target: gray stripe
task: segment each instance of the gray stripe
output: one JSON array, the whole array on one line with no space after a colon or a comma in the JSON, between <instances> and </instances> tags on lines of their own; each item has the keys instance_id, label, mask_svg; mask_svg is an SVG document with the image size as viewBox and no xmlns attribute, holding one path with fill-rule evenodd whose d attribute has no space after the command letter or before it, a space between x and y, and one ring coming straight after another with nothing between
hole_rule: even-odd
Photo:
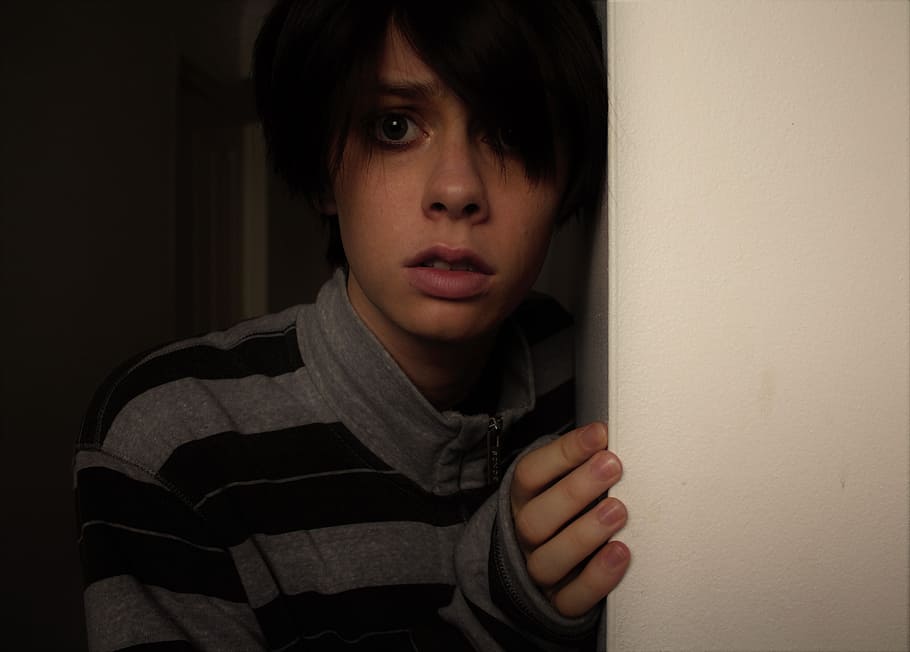
<instances>
[{"instance_id":1,"label":"gray stripe","mask_svg":"<svg viewBox=\"0 0 910 652\"><path fill-rule=\"evenodd\" d=\"M269 314L240 322L225 330L212 332L202 336L190 338L173 343L156 350L150 355L144 358L140 363L159 356L197 346L210 346L224 350L228 350L244 342L254 339L276 338L287 334L296 327L296 321L300 306L293 306L277 313Z\"/></svg>"},{"instance_id":2,"label":"gray stripe","mask_svg":"<svg viewBox=\"0 0 910 652\"><path fill-rule=\"evenodd\" d=\"M461 524L442 528L416 522L387 522L358 524L268 536L260 534L230 550L251 604L256 609L276 598L279 585L284 593L295 594L313 591L329 594L360 588L408 584L455 584L454 569L451 563L456 542L464 528Z\"/></svg>"},{"instance_id":3,"label":"gray stripe","mask_svg":"<svg viewBox=\"0 0 910 652\"><path fill-rule=\"evenodd\" d=\"M312 383L305 367L294 372L271 378L257 375L236 379L205 380L185 378L150 389L129 402L116 417L105 439L104 449L157 472L178 446L223 432L257 433L296 427L310 423L322 423L338 421Z\"/></svg>"},{"instance_id":4,"label":"gray stripe","mask_svg":"<svg viewBox=\"0 0 910 652\"><path fill-rule=\"evenodd\" d=\"M110 399L114 396L119 385L140 367L150 361L162 356L198 346L207 346L227 351L250 340L283 338L295 328L296 309L289 309L284 312L242 322L227 330L210 333L204 336L179 341L163 347L144 357L129 368L109 390L97 413L102 416L108 412Z\"/></svg>"},{"instance_id":5,"label":"gray stripe","mask_svg":"<svg viewBox=\"0 0 910 652\"><path fill-rule=\"evenodd\" d=\"M89 648L94 652L108 652L132 645L175 640L187 640L198 648L237 651L266 649L265 643L254 615L248 606L201 595L176 593L154 586L143 586L129 576L119 576L102 580L89 586L85 592Z\"/></svg>"}]
</instances>

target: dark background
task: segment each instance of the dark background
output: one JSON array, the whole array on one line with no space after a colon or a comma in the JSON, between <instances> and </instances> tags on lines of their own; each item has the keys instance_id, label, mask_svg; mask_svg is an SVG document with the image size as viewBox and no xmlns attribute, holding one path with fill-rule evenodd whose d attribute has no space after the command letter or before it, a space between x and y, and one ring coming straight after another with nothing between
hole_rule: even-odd
<instances>
[{"instance_id":1,"label":"dark background","mask_svg":"<svg viewBox=\"0 0 910 652\"><path fill-rule=\"evenodd\" d=\"M249 302L262 313L310 299L327 271L322 259L322 230L300 203L289 200L282 185L266 178L255 199L267 208L262 227L268 240L267 287L251 298L243 298L242 206L250 172L265 176L260 160L250 155L247 139L255 125L247 73L250 43L270 0L156 0L152 2L81 0L0 0L0 375L0 433L3 455L0 494L3 608L0 647L9 650L84 650L85 643L71 468L73 444L92 393L112 368L132 354L166 341L227 325L250 313Z\"/></svg>"}]
</instances>

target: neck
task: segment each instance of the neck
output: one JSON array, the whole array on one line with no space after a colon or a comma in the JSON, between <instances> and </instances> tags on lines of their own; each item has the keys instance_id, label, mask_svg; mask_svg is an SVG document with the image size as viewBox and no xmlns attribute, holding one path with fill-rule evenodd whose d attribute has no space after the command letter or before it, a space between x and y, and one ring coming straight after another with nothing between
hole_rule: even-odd
<instances>
[{"instance_id":1,"label":"neck","mask_svg":"<svg viewBox=\"0 0 910 652\"><path fill-rule=\"evenodd\" d=\"M461 342L456 343L432 341L423 341L396 343L382 342L407 376L430 403L440 411L449 409L463 401L477 384L485 368L495 341L495 335L490 335L481 341Z\"/></svg>"},{"instance_id":2,"label":"neck","mask_svg":"<svg viewBox=\"0 0 910 652\"><path fill-rule=\"evenodd\" d=\"M349 276L348 292L352 307L364 323L380 341L405 374L430 403L440 411L452 408L468 397L482 375L496 339L496 331L468 340L450 341L420 337L376 316L369 301L356 284L352 286Z\"/></svg>"}]
</instances>

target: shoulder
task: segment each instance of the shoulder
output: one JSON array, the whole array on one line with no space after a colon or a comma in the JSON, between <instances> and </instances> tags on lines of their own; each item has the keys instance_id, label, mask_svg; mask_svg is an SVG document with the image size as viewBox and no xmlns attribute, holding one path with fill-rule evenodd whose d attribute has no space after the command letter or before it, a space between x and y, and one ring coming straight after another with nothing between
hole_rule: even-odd
<instances>
[{"instance_id":1,"label":"shoulder","mask_svg":"<svg viewBox=\"0 0 910 652\"><path fill-rule=\"evenodd\" d=\"M77 443L77 449L105 450L154 471L175 445L231 426L230 397L239 385L254 383L292 373L304 366L297 341L298 315L303 308L299 306L278 313L244 321L226 330L176 342L136 356L120 366L101 384L89 406Z\"/></svg>"}]
</instances>

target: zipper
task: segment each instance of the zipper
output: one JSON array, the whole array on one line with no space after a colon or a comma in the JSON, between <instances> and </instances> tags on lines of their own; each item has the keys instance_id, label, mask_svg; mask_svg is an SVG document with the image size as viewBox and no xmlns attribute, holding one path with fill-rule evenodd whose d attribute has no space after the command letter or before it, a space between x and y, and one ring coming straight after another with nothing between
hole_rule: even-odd
<instances>
[{"instance_id":1,"label":"zipper","mask_svg":"<svg viewBox=\"0 0 910 652\"><path fill-rule=\"evenodd\" d=\"M487 476L488 484L494 485L498 485L501 479L501 445L503 422L501 416L490 416L487 431L487 443L488 463Z\"/></svg>"},{"instance_id":2,"label":"zipper","mask_svg":"<svg viewBox=\"0 0 910 652\"><path fill-rule=\"evenodd\" d=\"M498 536L494 535L492 543L492 560L501 585L510 601L513 608L517 610L528 622L539 628L538 636L542 635L552 641L564 644L584 639L590 634L587 630L572 632L559 629L538 617L522 598L520 591L511 580L509 573L506 569L505 554ZM494 521L494 533L498 526Z\"/></svg>"}]
</instances>

